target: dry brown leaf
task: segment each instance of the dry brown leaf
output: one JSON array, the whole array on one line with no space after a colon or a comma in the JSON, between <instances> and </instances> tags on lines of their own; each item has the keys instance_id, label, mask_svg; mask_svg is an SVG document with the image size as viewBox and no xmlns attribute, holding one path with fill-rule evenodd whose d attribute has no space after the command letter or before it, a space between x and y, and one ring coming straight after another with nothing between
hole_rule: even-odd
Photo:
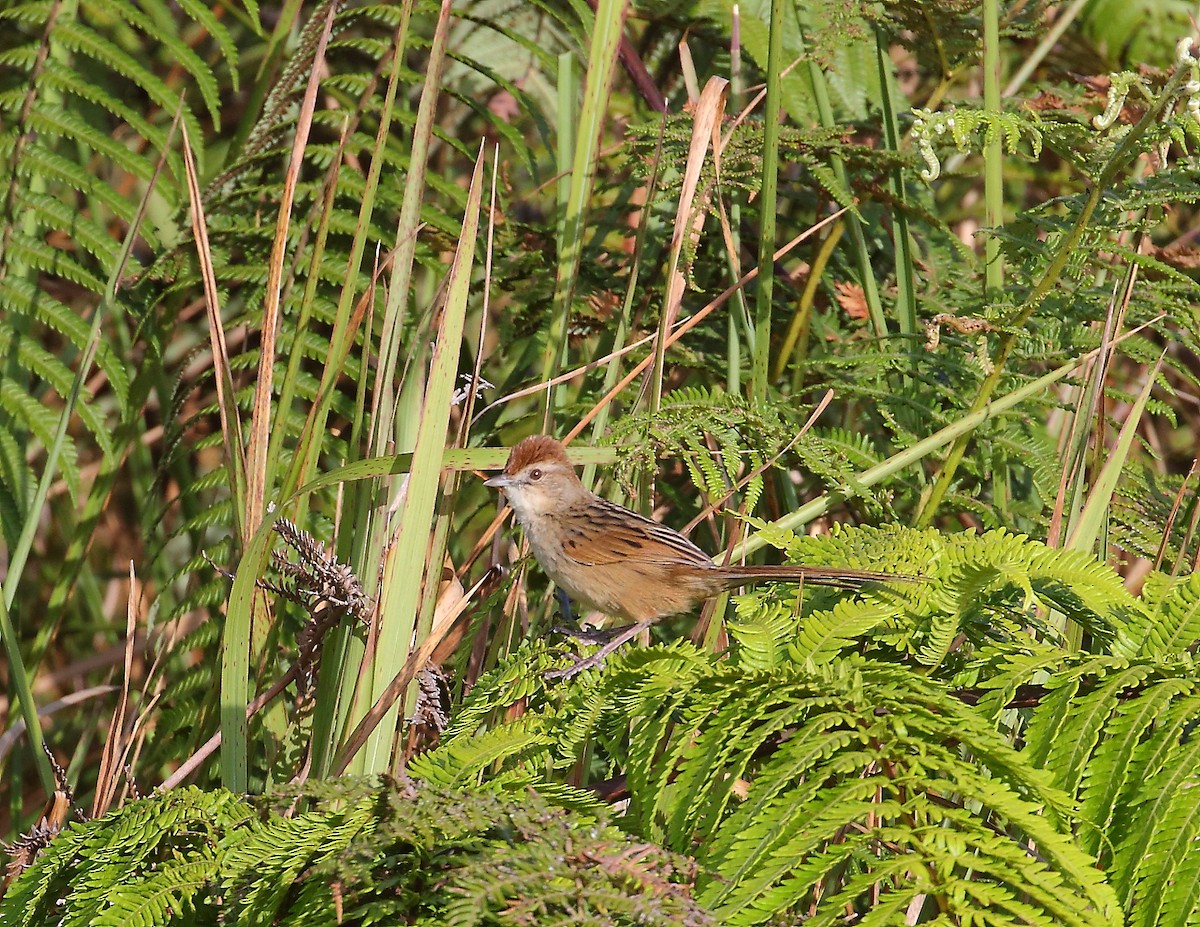
<instances>
[{"instance_id":1,"label":"dry brown leaf","mask_svg":"<svg viewBox=\"0 0 1200 927\"><path fill-rule=\"evenodd\" d=\"M1166 247L1158 249L1151 249L1149 253L1164 262L1178 269L1185 270L1192 270L1200 268L1200 247L1187 241L1173 243Z\"/></svg>"},{"instance_id":2,"label":"dry brown leaf","mask_svg":"<svg viewBox=\"0 0 1200 927\"><path fill-rule=\"evenodd\" d=\"M857 283L846 281L835 284L838 303L851 319L864 320L868 318L869 312L863 287Z\"/></svg>"}]
</instances>

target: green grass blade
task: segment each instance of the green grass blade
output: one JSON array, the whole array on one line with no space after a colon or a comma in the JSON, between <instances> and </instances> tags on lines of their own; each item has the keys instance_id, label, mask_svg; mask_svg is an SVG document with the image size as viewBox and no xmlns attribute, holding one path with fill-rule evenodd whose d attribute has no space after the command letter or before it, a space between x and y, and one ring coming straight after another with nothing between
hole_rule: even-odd
<instances>
[{"instance_id":1,"label":"green grass blade","mask_svg":"<svg viewBox=\"0 0 1200 927\"><path fill-rule=\"evenodd\" d=\"M999 114L1001 110L999 0L983 0L983 87L984 107L989 112ZM993 230L1002 227L1004 194L1003 183L1003 140L1000 133L993 133L994 137L986 140L984 153L985 225ZM1000 239L994 234L989 234L985 241L985 292L990 299L1000 297L1004 281L1004 268Z\"/></svg>"},{"instance_id":2,"label":"green grass blade","mask_svg":"<svg viewBox=\"0 0 1200 927\"><path fill-rule=\"evenodd\" d=\"M274 541L273 526L280 513L277 509L265 514L263 522L248 542L239 564L229 597L222 638L220 706L221 753L220 758L221 780L224 787L238 794L248 792L248 724L246 712L250 699L249 680L251 637L254 616L265 604L265 595L256 585L266 566Z\"/></svg>"},{"instance_id":3,"label":"green grass blade","mask_svg":"<svg viewBox=\"0 0 1200 927\"><path fill-rule=\"evenodd\" d=\"M434 550L431 564L427 547L441 480L441 467L449 426L451 400L458 371L478 231L484 161L482 148L472 178L461 239L450 272L445 306L437 334L407 488L407 493L395 543L391 546L380 588L378 647L372 668L371 703L379 697L408 657L412 626L421 607L422 581L427 567L441 563L440 553ZM396 729L398 706L393 707L366 743L361 763L368 774L387 770L390 763L390 746Z\"/></svg>"},{"instance_id":4,"label":"green grass blade","mask_svg":"<svg viewBox=\"0 0 1200 927\"><path fill-rule=\"evenodd\" d=\"M895 311L900 333L913 336L918 330L917 314L916 273L908 217L903 208L892 210L892 220L897 293L895 303ZM876 48L881 98L881 115L884 132L884 140L888 149L896 153L900 153L900 131L892 95L895 88L895 79L884 36L881 30L876 30ZM902 168L896 167L890 173L889 184L893 197L902 207L908 202Z\"/></svg>"},{"instance_id":5,"label":"green grass blade","mask_svg":"<svg viewBox=\"0 0 1200 927\"><path fill-rule=\"evenodd\" d=\"M776 215L778 192L780 113L782 103L783 35L783 16L789 5L783 0L772 0L767 69L761 181L761 212L757 269L758 273L754 317L754 351L751 376L751 395L754 402L761 403L766 401L769 370L772 306L774 290L774 258L776 231Z\"/></svg>"},{"instance_id":6,"label":"green grass blade","mask_svg":"<svg viewBox=\"0 0 1200 927\"><path fill-rule=\"evenodd\" d=\"M617 54L629 0L598 0L578 129L574 139L574 155L556 270L553 316L541 362L543 382L553 378L563 359L572 302L581 254L587 207L592 198L600 141L607 115L608 105L616 70ZM547 401L552 409L554 390L547 391Z\"/></svg>"},{"instance_id":7,"label":"green grass blade","mask_svg":"<svg viewBox=\"0 0 1200 927\"><path fill-rule=\"evenodd\" d=\"M1156 381L1163 356L1148 373L1146 382L1140 394L1129 410L1115 446L1108 454L1106 462L1088 493L1087 500L1077 522L1069 527L1066 548L1088 552L1092 551L1102 534L1116 486L1137 433L1138 427Z\"/></svg>"}]
</instances>

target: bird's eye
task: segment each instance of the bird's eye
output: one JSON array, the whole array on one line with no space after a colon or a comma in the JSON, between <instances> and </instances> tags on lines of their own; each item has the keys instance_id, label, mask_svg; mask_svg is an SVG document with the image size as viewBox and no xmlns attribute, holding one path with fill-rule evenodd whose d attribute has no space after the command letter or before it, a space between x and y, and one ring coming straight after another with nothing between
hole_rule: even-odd
<instances>
[{"instance_id":1,"label":"bird's eye","mask_svg":"<svg viewBox=\"0 0 1200 927\"><path fill-rule=\"evenodd\" d=\"M531 470L529 474L530 479L535 481L540 480L543 475L541 469L536 468Z\"/></svg>"}]
</instances>

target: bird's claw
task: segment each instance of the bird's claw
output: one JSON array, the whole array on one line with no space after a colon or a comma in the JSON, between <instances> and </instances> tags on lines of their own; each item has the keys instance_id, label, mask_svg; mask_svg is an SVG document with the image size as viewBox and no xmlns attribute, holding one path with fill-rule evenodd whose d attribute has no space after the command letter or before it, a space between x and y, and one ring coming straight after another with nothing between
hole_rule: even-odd
<instances>
[{"instance_id":1,"label":"bird's claw","mask_svg":"<svg viewBox=\"0 0 1200 927\"><path fill-rule=\"evenodd\" d=\"M545 680L570 680L585 670L602 665L607 654L600 651L591 656L578 660L570 666L546 671L542 675Z\"/></svg>"},{"instance_id":2,"label":"bird's claw","mask_svg":"<svg viewBox=\"0 0 1200 927\"><path fill-rule=\"evenodd\" d=\"M585 629L569 626L560 625L552 627L551 632L589 644L603 645L607 643L624 630L623 628L607 629Z\"/></svg>"}]
</instances>

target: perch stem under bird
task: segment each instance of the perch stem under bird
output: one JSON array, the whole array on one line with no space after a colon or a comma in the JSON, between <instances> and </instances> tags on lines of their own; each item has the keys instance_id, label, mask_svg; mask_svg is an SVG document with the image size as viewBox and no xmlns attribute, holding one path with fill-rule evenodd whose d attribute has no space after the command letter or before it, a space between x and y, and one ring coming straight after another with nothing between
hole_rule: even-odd
<instances>
[{"instance_id":1,"label":"perch stem under bird","mask_svg":"<svg viewBox=\"0 0 1200 927\"><path fill-rule=\"evenodd\" d=\"M513 447L503 472L484 483L503 492L545 573L573 600L612 617L630 622L598 651L569 668L546 675L568 678L603 661L611 652L661 619L688 611L700 601L747 583L764 581L795 582L854 590L870 583L912 578L896 574L848 569L794 565L758 566L720 566L689 540L670 528L593 494L579 480L561 443L552 437L539 435L526 438Z\"/></svg>"}]
</instances>

